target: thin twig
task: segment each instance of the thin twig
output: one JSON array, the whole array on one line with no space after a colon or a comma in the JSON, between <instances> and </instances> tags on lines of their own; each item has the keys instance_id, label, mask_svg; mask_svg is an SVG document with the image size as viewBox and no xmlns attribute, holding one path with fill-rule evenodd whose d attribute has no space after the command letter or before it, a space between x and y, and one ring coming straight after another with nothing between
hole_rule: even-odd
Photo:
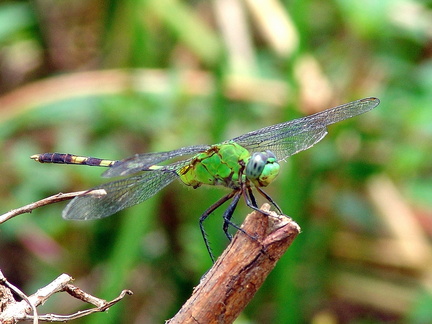
<instances>
[{"instance_id":1,"label":"thin twig","mask_svg":"<svg viewBox=\"0 0 432 324\"><path fill-rule=\"evenodd\" d=\"M102 299L92 296L92 298L97 299L101 301L100 306L90 309L77 312L69 315L49 314L39 315L39 319L42 321L55 322L63 322L68 321L86 316L98 312L103 312L108 310L112 306L118 302L122 299L127 295L131 295L134 293L130 290L123 290L118 297L108 302ZM29 315L27 318L30 319L33 317ZM80 298L78 298L84 301L89 302ZM84 294L89 295L85 291ZM71 284L67 286L72 286ZM74 287L75 289L78 287ZM67 291L69 293L71 292Z\"/></svg>"},{"instance_id":2,"label":"thin twig","mask_svg":"<svg viewBox=\"0 0 432 324\"><path fill-rule=\"evenodd\" d=\"M299 226L287 216L279 216L274 213L270 216L255 211L248 215L241 228L248 234L238 231L232 242L210 270L202 279L190 298L173 318L166 323L170 324L185 323L232 323L253 297L277 262L300 232ZM265 203L261 209L268 211L270 206Z\"/></svg>"},{"instance_id":3,"label":"thin twig","mask_svg":"<svg viewBox=\"0 0 432 324\"><path fill-rule=\"evenodd\" d=\"M27 213L31 213L35 209L47 205L75 198L77 196L87 194L98 194L103 195L107 193L103 190L85 190L87 191L82 191L67 193L59 193L55 195L42 199L38 201L16 209L10 211L0 216L0 224L1 224L12 218L21 214Z\"/></svg>"},{"instance_id":4,"label":"thin twig","mask_svg":"<svg viewBox=\"0 0 432 324\"><path fill-rule=\"evenodd\" d=\"M111 301L107 301L88 294L81 289L72 285L73 278L66 274L61 275L48 285L40 289L34 294L28 297L24 295L21 291L9 283L0 271L0 283L12 290L25 300L17 302L10 297L8 305L4 305L4 310L0 314L0 323L15 323L22 320L33 320L33 323L38 323L38 321L63 322L89 315L96 312L103 312L107 310L122 299L127 295L132 295L132 291L128 290L123 290L119 296ZM43 304L54 294L62 291L66 292L72 296L84 302L97 306L94 308L78 312L68 315L48 314L40 315L36 313L35 307ZM29 312L33 312L33 315L28 315Z\"/></svg>"}]
</instances>

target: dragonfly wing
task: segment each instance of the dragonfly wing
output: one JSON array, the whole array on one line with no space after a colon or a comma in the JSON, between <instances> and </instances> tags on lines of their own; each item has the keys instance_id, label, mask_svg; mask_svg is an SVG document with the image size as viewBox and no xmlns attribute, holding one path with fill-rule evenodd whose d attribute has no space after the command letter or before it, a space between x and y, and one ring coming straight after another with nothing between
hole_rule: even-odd
<instances>
[{"instance_id":1,"label":"dragonfly wing","mask_svg":"<svg viewBox=\"0 0 432 324\"><path fill-rule=\"evenodd\" d=\"M85 194L74 198L66 207L63 211L62 215L64 219L86 220L103 218L111 215L119 211L142 202L146 200L155 194L179 176L174 170L161 169L154 171L147 171L140 175L103 184L91 189Z\"/></svg>"},{"instance_id":2,"label":"dragonfly wing","mask_svg":"<svg viewBox=\"0 0 432 324\"><path fill-rule=\"evenodd\" d=\"M288 137L280 139L277 141L262 141L259 146L254 149L256 150L259 148L261 150L269 150L274 153L279 161L284 160L290 156L307 149L311 147L315 144L322 140L328 133L326 128L322 128L296 133ZM251 150L250 147L245 146L246 149Z\"/></svg>"},{"instance_id":3,"label":"dragonfly wing","mask_svg":"<svg viewBox=\"0 0 432 324\"><path fill-rule=\"evenodd\" d=\"M138 172L147 170L154 165L180 156L193 154L207 150L211 146L205 145L198 145L181 148L176 150L164 152L137 154L133 156L120 161L119 161L102 174L103 177L109 177L124 176L133 174Z\"/></svg>"},{"instance_id":4,"label":"dragonfly wing","mask_svg":"<svg viewBox=\"0 0 432 324\"><path fill-rule=\"evenodd\" d=\"M283 123L270 126L242 135L232 140L252 152L270 150L276 155L279 160L284 160L288 157L301 151L309 148L321 140L327 133L327 126L332 124L364 113L376 107L380 101L376 98L365 98L322 111L318 113L308 116Z\"/></svg>"}]
</instances>

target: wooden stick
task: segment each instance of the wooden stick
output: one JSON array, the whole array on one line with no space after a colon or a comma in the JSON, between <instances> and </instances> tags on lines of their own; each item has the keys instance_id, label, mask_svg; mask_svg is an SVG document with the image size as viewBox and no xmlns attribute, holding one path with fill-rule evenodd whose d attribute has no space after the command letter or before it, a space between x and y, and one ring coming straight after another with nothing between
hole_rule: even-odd
<instances>
[{"instance_id":1,"label":"wooden stick","mask_svg":"<svg viewBox=\"0 0 432 324\"><path fill-rule=\"evenodd\" d=\"M270 216L255 211L248 215L241 228L251 236L238 231L231 243L194 290L193 294L176 315L166 322L170 324L187 323L232 323L251 300L277 262L300 232L300 227L288 217L277 215L272 211ZM269 211L270 205L264 204L261 209Z\"/></svg>"}]
</instances>

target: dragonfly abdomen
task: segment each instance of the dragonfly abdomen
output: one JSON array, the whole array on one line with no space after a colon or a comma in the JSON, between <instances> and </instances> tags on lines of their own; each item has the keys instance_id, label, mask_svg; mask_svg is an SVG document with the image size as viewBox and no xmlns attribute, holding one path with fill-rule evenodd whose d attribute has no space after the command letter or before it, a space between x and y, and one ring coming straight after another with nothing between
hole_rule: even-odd
<instances>
[{"instance_id":1,"label":"dragonfly abdomen","mask_svg":"<svg viewBox=\"0 0 432 324\"><path fill-rule=\"evenodd\" d=\"M38 162L43 163L71 164L75 164L93 166L110 167L114 165L118 161L112 160L107 160L98 158L90 157L79 156L70 154L56 153L44 153L42 154L36 154L31 156L30 158Z\"/></svg>"}]
</instances>

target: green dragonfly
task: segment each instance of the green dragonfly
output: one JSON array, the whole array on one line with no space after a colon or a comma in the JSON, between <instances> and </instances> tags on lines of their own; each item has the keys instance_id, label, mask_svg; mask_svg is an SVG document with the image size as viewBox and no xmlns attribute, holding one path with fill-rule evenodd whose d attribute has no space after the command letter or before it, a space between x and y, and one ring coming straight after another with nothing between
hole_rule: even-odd
<instances>
[{"instance_id":1,"label":"green dragonfly","mask_svg":"<svg viewBox=\"0 0 432 324\"><path fill-rule=\"evenodd\" d=\"M269 213L259 209L252 191L254 189L272 204L279 214L283 215L282 209L260 188L268 186L277 176L280 168L279 161L283 161L292 155L309 148L321 140L327 133L327 126L369 111L379 104L379 99L371 97L355 101L322 111L305 117L274 125L250 132L219 144L190 146L171 151L139 154L119 161L57 153L34 154L31 158L42 163L76 164L109 167L101 176L106 177L128 176L128 177L97 186L74 198L63 211L62 215L64 219L86 220L104 218L124 209L142 202L150 198L178 177L186 185L197 188L202 185L223 186L232 191L213 204L200 216L199 225L206 247L213 261L214 260L204 228L203 223L210 214L227 201L232 200L223 215L223 230L230 240L229 226L242 230L230 220L242 195L247 206L265 214ZM168 160L175 160L167 165L159 165ZM175 159L183 156L190 156L185 159Z\"/></svg>"}]
</instances>

